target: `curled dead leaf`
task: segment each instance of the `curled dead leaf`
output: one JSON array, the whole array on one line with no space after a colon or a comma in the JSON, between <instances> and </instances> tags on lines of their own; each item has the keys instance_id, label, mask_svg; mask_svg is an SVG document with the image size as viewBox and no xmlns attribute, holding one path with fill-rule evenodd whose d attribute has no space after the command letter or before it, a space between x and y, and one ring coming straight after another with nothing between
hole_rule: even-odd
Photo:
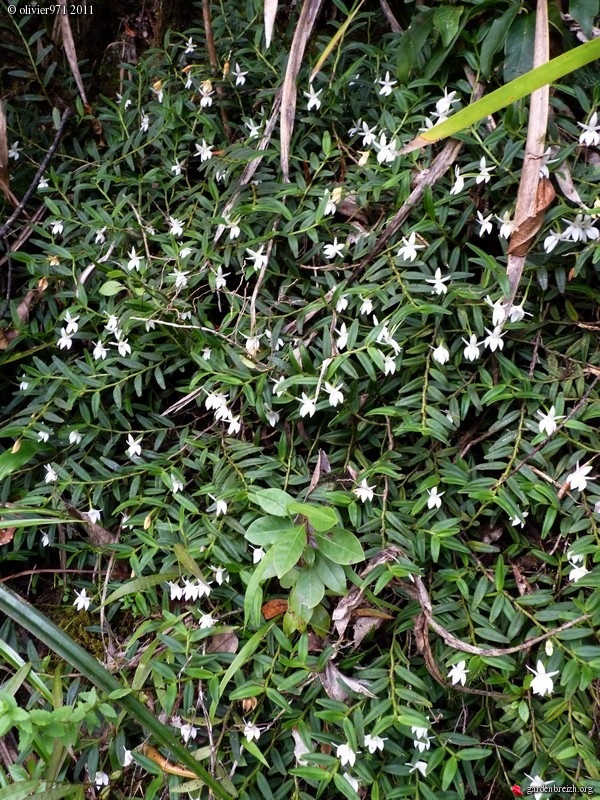
<instances>
[{"instance_id":1,"label":"curled dead leaf","mask_svg":"<svg viewBox=\"0 0 600 800\"><path fill-rule=\"evenodd\" d=\"M223 652L236 653L239 645L239 640L236 634L232 631L226 631L212 636L207 647L207 653L225 653Z\"/></svg>"},{"instance_id":2,"label":"curled dead leaf","mask_svg":"<svg viewBox=\"0 0 600 800\"><path fill-rule=\"evenodd\" d=\"M288 609L288 602L284 599L274 599L267 602L262 606L261 610L264 617L267 621L281 614L285 613Z\"/></svg>"},{"instance_id":3,"label":"curled dead leaf","mask_svg":"<svg viewBox=\"0 0 600 800\"><path fill-rule=\"evenodd\" d=\"M241 702L244 713L247 714L253 711L257 706L258 702L256 697L252 697L243 699Z\"/></svg>"},{"instance_id":4,"label":"curled dead leaf","mask_svg":"<svg viewBox=\"0 0 600 800\"><path fill-rule=\"evenodd\" d=\"M512 234L507 254L522 257L526 255L534 238L542 227L546 210L555 199L556 194L551 182L545 178L541 178L537 187L534 206L532 215L525 218L515 229Z\"/></svg>"}]
</instances>

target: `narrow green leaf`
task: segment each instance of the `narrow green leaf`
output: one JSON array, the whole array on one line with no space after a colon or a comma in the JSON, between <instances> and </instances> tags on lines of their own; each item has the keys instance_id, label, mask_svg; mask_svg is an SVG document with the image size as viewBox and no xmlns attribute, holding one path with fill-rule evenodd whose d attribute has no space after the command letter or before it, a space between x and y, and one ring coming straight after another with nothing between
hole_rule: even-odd
<instances>
[{"instance_id":1,"label":"narrow green leaf","mask_svg":"<svg viewBox=\"0 0 600 800\"><path fill-rule=\"evenodd\" d=\"M453 780L456 773L458 767L458 763L457 759L453 755L446 763L443 771L442 778L442 790L444 791L448 789Z\"/></svg>"},{"instance_id":2,"label":"narrow green leaf","mask_svg":"<svg viewBox=\"0 0 600 800\"><path fill-rule=\"evenodd\" d=\"M268 763L258 747L255 742L247 740L244 737L243 742L244 749L254 756L256 758L268 769L271 769Z\"/></svg>"},{"instance_id":3,"label":"narrow green leaf","mask_svg":"<svg viewBox=\"0 0 600 800\"><path fill-rule=\"evenodd\" d=\"M179 562L185 570L192 574L200 581L207 585L201 570L195 560L190 555L186 548L181 544L175 544L173 548L175 554Z\"/></svg>"},{"instance_id":4,"label":"narrow green leaf","mask_svg":"<svg viewBox=\"0 0 600 800\"><path fill-rule=\"evenodd\" d=\"M218 699L222 698L225 689L234 674L243 668L253 654L274 623L268 622L256 631L237 654L220 681L218 693ZM213 716L213 709L211 706L211 719ZM213 705L216 711L216 701Z\"/></svg>"},{"instance_id":5,"label":"narrow green leaf","mask_svg":"<svg viewBox=\"0 0 600 800\"><path fill-rule=\"evenodd\" d=\"M0 481L5 479L8 475L18 469L30 460L39 450L39 446L29 440L21 442L17 451L7 450L0 455Z\"/></svg>"},{"instance_id":6,"label":"narrow green leaf","mask_svg":"<svg viewBox=\"0 0 600 800\"><path fill-rule=\"evenodd\" d=\"M107 606L128 595L143 591L165 582L178 580L179 576L178 572L168 572L164 573L146 576L126 582L108 596L102 605Z\"/></svg>"}]
</instances>

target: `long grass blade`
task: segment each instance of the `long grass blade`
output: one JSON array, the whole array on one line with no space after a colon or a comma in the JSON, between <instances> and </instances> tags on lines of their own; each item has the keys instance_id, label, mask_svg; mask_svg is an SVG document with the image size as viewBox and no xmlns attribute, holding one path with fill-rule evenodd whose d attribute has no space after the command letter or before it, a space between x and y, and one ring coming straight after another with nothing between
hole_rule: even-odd
<instances>
[{"instance_id":1,"label":"long grass blade","mask_svg":"<svg viewBox=\"0 0 600 800\"><path fill-rule=\"evenodd\" d=\"M406 154L459 132L538 89L554 82L577 69L595 60L600 58L600 39L594 39L571 50L526 73L458 112L445 121L418 136L401 149L400 154Z\"/></svg>"}]
</instances>

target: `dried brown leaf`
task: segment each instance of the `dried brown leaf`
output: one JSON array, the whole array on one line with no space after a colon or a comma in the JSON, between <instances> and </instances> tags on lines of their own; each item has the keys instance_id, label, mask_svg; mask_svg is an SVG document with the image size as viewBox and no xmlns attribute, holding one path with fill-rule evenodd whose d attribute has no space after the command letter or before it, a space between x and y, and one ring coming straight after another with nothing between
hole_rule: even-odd
<instances>
[{"instance_id":1,"label":"dried brown leaf","mask_svg":"<svg viewBox=\"0 0 600 800\"><path fill-rule=\"evenodd\" d=\"M514 576L518 591L521 597L527 594L531 594L533 590L532 589L528 581L524 576L519 568L515 563L512 566L513 577Z\"/></svg>"},{"instance_id":2,"label":"dried brown leaf","mask_svg":"<svg viewBox=\"0 0 600 800\"><path fill-rule=\"evenodd\" d=\"M570 169L566 161L562 163L559 170L557 170L554 174L557 183L564 197L577 205L583 206L583 202L575 186L572 178Z\"/></svg>"},{"instance_id":3,"label":"dried brown leaf","mask_svg":"<svg viewBox=\"0 0 600 800\"><path fill-rule=\"evenodd\" d=\"M282 90L280 135L281 143L281 167L284 181L289 183L289 160L291 136L293 131L296 106L296 83L303 56L317 16L320 10L323 0L304 0L294 35L288 59Z\"/></svg>"},{"instance_id":4,"label":"dried brown leaf","mask_svg":"<svg viewBox=\"0 0 600 800\"><path fill-rule=\"evenodd\" d=\"M543 219L543 211L552 201L550 190L554 191L545 177L540 180L539 167L544 155L549 105L549 86L547 85L531 93L525 154L517 196L514 222L515 228L510 240L506 270L510 288L506 306L510 307L515 299L530 243L541 226ZM537 0L533 67L543 66L549 59L549 32L547 0Z\"/></svg>"},{"instance_id":5,"label":"dried brown leaf","mask_svg":"<svg viewBox=\"0 0 600 800\"><path fill-rule=\"evenodd\" d=\"M58 15L58 23L62 37L63 45L72 74L84 105L88 105L83 83L79 69L77 55L68 15L66 11L67 0L59 0L60 9Z\"/></svg>"},{"instance_id":6,"label":"dried brown leaf","mask_svg":"<svg viewBox=\"0 0 600 800\"><path fill-rule=\"evenodd\" d=\"M115 544L118 540L118 533L114 533L99 525L90 521L87 513L79 511L76 507L70 504L65 504L71 516L79 520L85 525L90 543L95 546L100 547L110 544Z\"/></svg>"},{"instance_id":7,"label":"dried brown leaf","mask_svg":"<svg viewBox=\"0 0 600 800\"><path fill-rule=\"evenodd\" d=\"M371 617L360 617L355 620L353 631L353 644L356 648L361 644L363 640L370 632L379 628L384 620Z\"/></svg>"},{"instance_id":8,"label":"dried brown leaf","mask_svg":"<svg viewBox=\"0 0 600 800\"><path fill-rule=\"evenodd\" d=\"M511 236L508 254L516 256L525 256L529 250L531 243L541 228L544 222L545 212L557 196L550 181L544 177L538 181L532 215L527 217L516 227Z\"/></svg>"},{"instance_id":9,"label":"dried brown leaf","mask_svg":"<svg viewBox=\"0 0 600 800\"><path fill-rule=\"evenodd\" d=\"M212 636L207 647L207 653L221 653L225 652L230 653L236 653L239 645L239 640L236 634L232 631L228 631L222 633L216 634Z\"/></svg>"},{"instance_id":10,"label":"dried brown leaf","mask_svg":"<svg viewBox=\"0 0 600 800\"><path fill-rule=\"evenodd\" d=\"M264 617L267 621L281 614L285 613L288 609L288 600L277 598L266 602L262 607L261 610Z\"/></svg>"},{"instance_id":11,"label":"dried brown leaf","mask_svg":"<svg viewBox=\"0 0 600 800\"><path fill-rule=\"evenodd\" d=\"M9 203L18 208L19 202L10 189L9 183L8 154L9 147L6 120L4 109L4 105L0 99L0 189Z\"/></svg>"},{"instance_id":12,"label":"dried brown leaf","mask_svg":"<svg viewBox=\"0 0 600 800\"><path fill-rule=\"evenodd\" d=\"M320 680L328 696L332 699L344 702L349 696L346 688L351 691L360 695L372 698L376 697L363 682L350 678L342 673L330 660L326 666L324 672L319 673Z\"/></svg>"},{"instance_id":13,"label":"dried brown leaf","mask_svg":"<svg viewBox=\"0 0 600 800\"><path fill-rule=\"evenodd\" d=\"M317 460L306 495L306 497L315 489L319 482L321 477L321 473L327 474L327 473L331 472L331 467L327 456L323 449L319 449L318 457Z\"/></svg>"},{"instance_id":14,"label":"dried brown leaf","mask_svg":"<svg viewBox=\"0 0 600 800\"><path fill-rule=\"evenodd\" d=\"M274 26L278 5L278 0L264 0L264 17L265 39L265 47L267 50L271 43Z\"/></svg>"}]
</instances>

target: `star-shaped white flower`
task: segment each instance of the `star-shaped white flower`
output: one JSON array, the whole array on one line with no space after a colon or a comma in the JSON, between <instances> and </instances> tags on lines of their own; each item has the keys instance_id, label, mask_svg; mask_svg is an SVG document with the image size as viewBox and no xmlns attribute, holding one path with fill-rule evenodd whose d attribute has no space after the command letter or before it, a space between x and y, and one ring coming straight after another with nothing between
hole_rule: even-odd
<instances>
[{"instance_id":1,"label":"star-shaped white flower","mask_svg":"<svg viewBox=\"0 0 600 800\"><path fill-rule=\"evenodd\" d=\"M579 241L584 242L588 240L597 240L600 236L600 230L594 226L594 218L590 216L585 216L582 214L577 214L574 220L570 223L569 220L562 219L569 224L564 233L564 238L575 242Z\"/></svg>"},{"instance_id":2,"label":"star-shaped white flower","mask_svg":"<svg viewBox=\"0 0 600 800\"><path fill-rule=\"evenodd\" d=\"M372 501L374 497L374 491L375 486L369 486L366 478L364 478L359 485L356 486L352 491L358 498L361 502Z\"/></svg>"},{"instance_id":3,"label":"star-shaped white flower","mask_svg":"<svg viewBox=\"0 0 600 800\"><path fill-rule=\"evenodd\" d=\"M169 229L169 233L174 236L178 237L182 236L183 232L183 221L173 217L168 217Z\"/></svg>"},{"instance_id":4,"label":"star-shaped white flower","mask_svg":"<svg viewBox=\"0 0 600 800\"><path fill-rule=\"evenodd\" d=\"M534 790L534 800L542 800L544 792L536 792L535 789L543 789L545 785L544 781L538 774L533 777L525 773L525 776L530 779L531 783L528 789L529 794L529 790Z\"/></svg>"},{"instance_id":5,"label":"star-shaped white flower","mask_svg":"<svg viewBox=\"0 0 600 800\"><path fill-rule=\"evenodd\" d=\"M72 345L72 338L67 332L66 328L62 327L61 330L61 335L57 342L57 346L61 349L70 349Z\"/></svg>"},{"instance_id":6,"label":"star-shaped white flower","mask_svg":"<svg viewBox=\"0 0 600 800\"><path fill-rule=\"evenodd\" d=\"M488 167L486 161L485 157L480 158L480 169L479 173L476 178L476 184L488 183L491 178L491 173L495 168L495 166Z\"/></svg>"},{"instance_id":7,"label":"star-shaped white flower","mask_svg":"<svg viewBox=\"0 0 600 800\"><path fill-rule=\"evenodd\" d=\"M460 170L459 166L455 166L455 182L450 191L450 195L456 195L463 191L465 185L465 181L464 177L460 174Z\"/></svg>"},{"instance_id":8,"label":"star-shaped white flower","mask_svg":"<svg viewBox=\"0 0 600 800\"><path fill-rule=\"evenodd\" d=\"M505 335L502 331L501 326L495 326L492 332L486 328L488 335L484 341L484 346L489 348L494 353L497 349L502 350L504 345L503 336Z\"/></svg>"},{"instance_id":9,"label":"star-shaped white flower","mask_svg":"<svg viewBox=\"0 0 600 800\"><path fill-rule=\"evenodd\" d=\"M583 130L579 139L579 143L588 146L598 146L600 143L600 126L598 123L598 115L595 110L590 117L588 123L577 123Z\"/></svg>"},{"instance_id":10,"label":"star-shaped white flower","mask_svg":"<svg viewBox=\"0 0 600 800\"><path fill-rule=\"evenodd\" d=\"M76 598L74 602L73 601L73 606L79 611L85 610L86 612L89 608L91 603L91 599L87 595L85 588L80 591L75 591Z\"/></svg>"},{"instance_id":11,"label":"star-shaped white flower","mask_svg":"<svg viewBox=\"0 0 600 800\"><path fill-rule=\"evenodd\" d=\"M235 79L235 85L238 86L244 85L246 81L246 75L249 75L248 71L242 71L240 67L236 61L232 74Z\"/></svg>"},{"instance_id":12,"label":"star-shaped white flower","mask_svg":"<svg viewBox=\"0 0 600 800\"><path fill-rule=\"evenodd\" d=\"M301 417L309 416L311 417L315 414L316 408L316 399L308 396L303 392L301 397L300 406L299 412Z\"/></svg>"},{"instance_id":13,"label":"star-shaped white flower","mask_svg":"<svg viewBox=\"0 0 600 800\"><path fill-rule=\"evenodd\" d=\"M46 472L45 477L45 483L52 483L58 481L58 474L50 464L45 465Z\"/></svg>"},{"instance_id":14,"label":"star-shaped white flower","mask_svg":"<svg viewBox=\"0 0 600 800\"><path fill-rule=\"evenodd\" d=\"M500 224L499 235L505 239L509 239L514 229L514 221L510 217L510 212L506 211L502 217L495 216Z\"/></svg>"},{"instance_id":15,"label":"star-shaped white flower","mask_svg":"<svg viewBox=\"0 0 600 800\"><path fill-rule=\"evenodd\" d=\"M378 736L373 736L367 733L364 737L364 745L372 755L378 750L382 750L383 752L385 739Z\"/></svg>"},{"instance_id":16,"label":"star-shaped white flower","mask_svg":"<svg viewBox=\"0 0 600 800\"><path fill-rule=\"evenodd\" d=\"M415 261L418 256L418 250L425 248L425 244L416 244L416 234L413 230L410 234L408 238L404 237L402 239L402 247L400 247L397 253L397 257L409 262Z\"/></svg>"},{"instance_id":17,"label":"star-shaped white flower","mask_svg":"<svg viewBox=\"0 0 600 800\"><path fill-rule=\"evenodd\" d=\"M261 731L255 724L251 723L246 723L244 727L244 736L250 743L254 740L258 741L261 735Z\"/></svg>"},{"instance_id":18,"label":"star-shaped white flower","mask_svg":"<svg viewBox=\"0 0 600 800\"><path fill-rule=\"evenodd\" d=\"M183 599L184 592L183 587L180 586L179 583L167 582L168 587L169 585L170 599L173 600L179 600Z\"/></svg>"},{"instance_id":19,"label":"star-shaped white flower","mask_svg":"<svg viewBox=\"0 0 600 800\"><path fill-rule=\"evenodd\" d=\"M413 765L409 762L405 763L405 765L410 767L409 773L416 772L414 771L419 771L422 776L426 778L427 768L427 762L421 760L417 760Z\"/></svg>"},{"instance_id":20,"label":"star-shaped white flower","mask_svg":"<svg viewBox=\"0 0 600 800\"><path fill-rule=\"evenodd\" d=\"M492 232L492 214L488 215L487 217L483 217L483 214L479 211L477 211L477 222L480 226L479 232L478 234L480 237L484 235Z\"/></svg>"},{"instance_id":21,"label":"star-shaped white flower","mask_svg":"<svg viewBox=\"0 0 600 800\"><path fill-rule=\"evenodd\" d=\"M343 257L343 250L344 246L343 243L338 243L337 237L335 237L333 243L324 245L323 250L324 255L326 259L331 260L337 257Z\"/></svg>"},{"instance_id":22,"label":"star-shaped white flower","mask_svg":"<svg viewBox=\"0 0 600 800\"><path fill-rule=\"evenodd\" d=\"M66 323L64 330L65 330L67 335L71 335L77 332L79 327L78 324L79 316L71 317L70 313L67 309L64 320Z\"/></svg>"},{"instance_id":23,"label":"star-shaped white flower","mask_svg":"<svg viewBox=\"0 0 600 800\"><path fill-rule=\"evenodd\" d=\"M437 509L441 508L442 502L441 498L446 492L438 492L438 488L439 487L435 486L427 490L428 498L427 505L429 509L437 508Z\"/></svg>"},{"instance_id":24,"label":"star-shaped white flower","mask_svg":"<svg viewBox=\"0 0 600 800\"><path fill-rule=\"evenodd\" d=\"M246 249L246 254L248 254L248 259L246 260L253 262L253 267L255 271L259 271L268 264L268 258L267 254L263 252L264 248L262 243L257 250L253 250L249 248Z\"/></svg>"},{"instance_id":25,"label":"star-shaped white flower","mask_svg":"<svg viewBox=\"0 0 600 800\"><path fill-rule=\"evenodd\" d=\"M207 144L204 138L201 144L195 143L196 152L196 156L200 156L201 162L204 162L212 158L213 153L213 149L211 145L207 145Z\"/></svg>"},{"instance_id":26,"label":"star-shaped white flower","mask_svg":"<svg viewBox=\"0 0 600 800\"><path fill-rule=\"evenodd\" d=\"M448 677L451 681L453 685L460 683L464 686L466 683L468 670L466 668L466 660L462 660L456 664L452 665L448 673Z\"/></svg>"},{"instance_id":27,"label":"star-shaped white flower","mask_svg":"<svg viewBox=\"0 0 600 800\"><path fill-rule=\"evenodd\" d=\"M108 351L105 347L101 341L95 343L94 349L92 353L94 360L104 360L108 353Z\"/></svg>"},{"instance_id":28,"label":"star-shaped white flower","mask_svg":"<svg viewBox=\"0 0 600 800\"><path fill-rule=\"evenodd\" d=\"M109 776L105 772L101 771L97 771L95 774L94 781L97 789L101 789L104 786L109 786Z\"/></svg>"},{"instance_id":29,"label":"star-shaped white flower","mask_svg":"<svg viewBox=\"0 0 600 800\"><path fill-rule=\"evenodd\" d=\"M559 674L558 670L550 672L546 672L544 664L538 659L536 669L527 666L527 669L535 675L531 683L531 689L533 693L542 696L551 695L553 691L553 685L552 676Z\"/></svg>"},{"instance_id":30,"label":"star-shaped white flower","mask_svg":"<svg viewBox=\"0 0 600 800\"><path fill-rule=\"evenodd\" d=\"M141 447L142 437L140 437L136 440L131 434L127 434L127 442L128 446L126 452L129 458L132 458L136 456L141 456L142 449Z\"/></svg>"},{"instance_id":31,"label":"star-shaped white flower","mask_svg":"<svg viewBox=\"0 0 600 800\"><path fill-rule=\"evenodd\" d=\"M338 350L343 350L347 347L349 333L345 323L342 323L339 329L335 329L338 336L336 343Z\"/></svg>"},{"instance_id":32,"label":"star-shaped white flower","mask_svg":"<svg viewBox=\"0 0 600 800\"><path fill-rule=\"evenodd\" d=\"M319 97L323 90L322 89L316 92L315 91L312 82L309 86L309 92L303 92L303 94L308 100L307 106L307 110L310 111L314 108L317 110L321 108L321 101Z\"/></svg>"},{"instance_id":33,"label":"star-shaped white flower","mask_svg":"<svg viewBox=\"0 0 600 800\"><path fill-rule=\"evenodd\" d=\"M217 620L210 614L203 614L199 620L199 629L207 629L215 626Z\"/></svg>"},{"instance_id":34,"label":"star-shaped white flower","mask_svg":"<svg viewBox=\"0 0 600 800\"><path fill-rule=\"evenodd\" d=\"M394 161L398 154L396 138L391 139L389 143L387 141L387 137L385 133L381 131L379 138L379 140L374 142L374 146L377 151L377 159L378 163L390 163Z\"/></svg>"},{"instance_id":35,"label":"star-shaped white flower","mask_svg":"<svg viewBox=\"0 0 600 800\"><path fill-rule=\"evenodd\" d=\"M567 481L571 488L572 489L581 491L585 490L587 483L587 477L592 470L591 464L580 466L578 460L575 470L567 476Z\"/></svg>"},{"instance_id":36,"label":"star-shaped white flower","mask_svg":"<svg viewBox=\"0 0 600 800\"><path fill-rule=\"evenodd\" d=\"M432 357L436 362L442 365L446 363L450 359L450 354L447 348L441 343L438 347L433 350Z\"/></svg>"},{"instance_id":37,"label":"star-shaped white flower","mask_svg":"<svg viewBox=\"0 0 600 800\"><path fill-rule=\"evenodd\" d=\"M187 744L191 740L195 739L197 735L197 730L191 723L187 723L182 725L180 730L183 741Z\"/></svg>"},{"instance_id":38,"label":"star-shaped white flower","mask_svg":"<svg viewBox=\"0 0 600 800\"><path fill-rule=\"evenodd\" d=\"M129 260L126 268L130 271L133 270L138 270L139 272L141 262L143 257L137 255L135 248L132 247L129 253Z\"/></svg>"},{"instance_id":39,"label":"star-shaped white flower","mask_svg":"<svg viewBox=\"0 0 600 800\"><path fill-rule=\"evenodd\" d=\"M356 752L352 749L348 743L337 745L336 750L336 755L340 761L341 765L344 766L347 764L354 766L356 759Z\"/></svg>"},{"instance_id":40,"label":"star-shaped white flower","mask_svg":"<svg viewBox=\"0 0 600 800\"><path fill-rule=\"evenodd\" d=\"M377 81L380 85L379 94L382 96L388 96L392 94L393 88L398 82L395 80L391 80L389 71L386 71L385 77Z\"/></svg>"},{"instance_id":41,"label":"star-shaped white flower","mask_svg":"<svg viewBox=\"0 0 600 800\"><path fill-rule=\"evenodd\" d=\"M462 340L466 346L465 347L463 353L464 357L469 361L474 361L479 358L480 354L479 345L477 341L477 337L474 333L470 337L468 342L463 338Z\"/></svg>"},{"instance_id":42,"label":"star-shaped white flower","mask_svg":"<svg viewBox=\"0 0 600 800\"><path fill-rule=\"evenodd\" d=\"M434 275L434 279L426 279L425 282L432 285L432 294L434 293L437 295L446 294L448 289L444 282L451 280L451 276L446 276L442 277L442 273L440 268L437 268Z\"/></svg>"},{"instance_id":43,"label":"star-shaped white flower","mask_svg":"<svg viewBox=\"0 0 600 800\"><path fill-rule=\"evenodd\" d=\"M492 309L492 322L493 326L499 326L506 320L506 314L503 300L501 299L493 301L489 295L484 298L484 302Z\"/></svg>"},{"instance_id":44,"label":"star-shaped white flower","mask_svg":"<svg viewBox=\"0 0 600 800\"><path fill-rule=\"evenodd\" d=\"M343 384L339 384L334 386L327 382L325 382L324 387L329 396L329 402L332 407L335 407L343 402L344 398L343 394L341 390Z\"/></svg>"},{"instance_id":45,"label":"star-shaped white flower","mask_svg":"<svg viewBox=\"0 0 600 800\"><path fill-rule=\"evenodd\" d=\"M572 562L570 562L571 569L569 573L569 580L575 583L583 577L589 573L589 571L584 564L579 564Z\"/></svg>"},{"instance_id":46,"label":"star-shaped white flower","mask_svg":"<svg viewBox=\"0 0 600 800\"><path fill-rule=\"evenodd\" d=\"M541 433L545 433L549 436L553 434L557 429L557 421L563 419L565 416L557 416L556 411L554 406L552 406L547 414L539 410L535 413L541 418L538 424L539 432Z\"/></svg>"}]
</instances>

